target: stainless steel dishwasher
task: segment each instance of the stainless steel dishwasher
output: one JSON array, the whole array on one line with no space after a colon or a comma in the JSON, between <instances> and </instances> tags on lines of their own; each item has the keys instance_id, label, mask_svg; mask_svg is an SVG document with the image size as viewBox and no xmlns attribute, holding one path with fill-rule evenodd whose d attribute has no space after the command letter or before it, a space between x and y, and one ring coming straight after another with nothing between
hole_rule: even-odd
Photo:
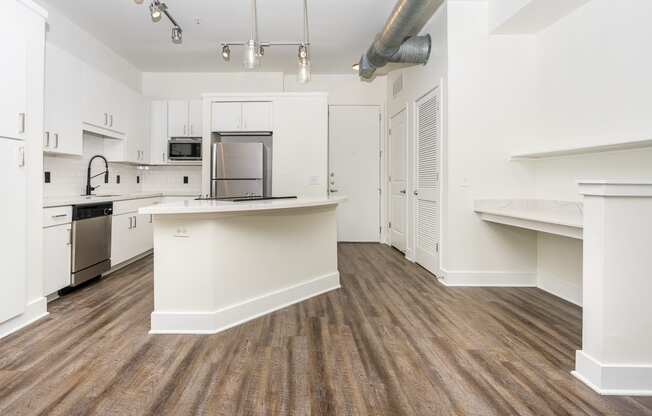
<instances>
[{"instance_id":1,"label":"stainless steel dishwasher","mask_svg":"<svg viewBox=\"0 0 652 416\"><path fill-rule=\"evenodd\" d=\"M111 269L111 231L112 225L113 203L99 203L93 204L78 205L73 207L72 240L71 286L75 287Z\"/></svg>"}]
</instances>

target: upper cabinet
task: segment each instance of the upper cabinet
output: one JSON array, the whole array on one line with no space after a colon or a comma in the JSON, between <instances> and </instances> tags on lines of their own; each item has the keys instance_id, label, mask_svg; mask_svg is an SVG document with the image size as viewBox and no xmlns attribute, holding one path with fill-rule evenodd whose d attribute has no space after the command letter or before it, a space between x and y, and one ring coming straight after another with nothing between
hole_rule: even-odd
<instances>
[{"instance_id":1,"label":"upper cabinet","mask_svg":"<svg viewBox=\"0 0 652 416\"><path fill-rule=\"evenodd\" d=\"M82 115L82 120L84 124L84 129L95 133L117 138L122 138L126 132L128 124L127 115L124 111L127 97L127 87L88 65L82 65L83 108Z\"/></svg>"},{"instance_id":2,"label":"upper cabinet","mask_svg":"<svg viewBox=\"0 0 652 416\"><path fill-rule=\"evenodd\" d=\"M22 6L15 1L0 1L0 49L2 53L3 61L0 79L0 124L0 137L24 139L25 128L26 106L27 59L26 50L27 35L20 19L19 18Z\"/></svg>"},{"instance_id":3,"label":"upper cabinet","mask_svg":"<svg viewBox=\"0 0 652 416\"><path fill-rule=\"evenodd\" d=\"M166 164L167 162L168 123L168 101L151 101L150 106L149 129L148 129L150 149L150 163L154 165L159 165Z\"/></svg>"},{"instance_id":4,"label":"upper cabinet","mask_svg":"<svg viewBox=\"0 0 652 416\"><path fill-rule=\"evenodd\" d=\"M49 152L76 155L82 155L82 139L81 106L82 93L79 80L82 74L81 61L65 51L47 42L46 46L45 89L45 124L43 142L43 150Z\"/></svg>"},{"instance_id":5,"label":"upper cabinet","mask_svg":"<svg viewBox=\"0 0 652 416\"><path fill-rule=\"evenodd\" d=\"M211 131L216 132L236 132L249 131L253 132L272 131L272 102L213 102L211 110Z\"/></svg>"},{"instance_id":6,"label":"upper cabinet","mask_svg":"<svg viewBox=\"0 0 652 416\"><path fill-rule=\"evenodd\" d=\"M168 131L169 137L202 137L202 100L196 100L186 101L184 100L178 100L174 101L168 101Z\"/></svg>"}]
</instances>

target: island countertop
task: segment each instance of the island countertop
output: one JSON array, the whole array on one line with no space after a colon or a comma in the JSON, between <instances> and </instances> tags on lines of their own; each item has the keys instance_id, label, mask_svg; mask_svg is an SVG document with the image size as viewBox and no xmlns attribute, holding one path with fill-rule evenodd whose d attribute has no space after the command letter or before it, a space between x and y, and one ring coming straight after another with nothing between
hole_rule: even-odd
<instances>
[{"instance_id":1,"label":"island countertop","mask_svg":"<svg viewBox=\"0 0 652 416\"><path fill-rule=\"evenodd\" d=\"M139 210L139 214L152 215L168 215L191 214L220 213L230 213L260 211L303 208L326 206L336 205L346 200L346 197L339 196L337 197L324 197L320 198L302 197L294 199L280 199L236 202L232 201L214 200L191 200L169 203L160 204L144 207Z\"/></svg>"}]
</instances>

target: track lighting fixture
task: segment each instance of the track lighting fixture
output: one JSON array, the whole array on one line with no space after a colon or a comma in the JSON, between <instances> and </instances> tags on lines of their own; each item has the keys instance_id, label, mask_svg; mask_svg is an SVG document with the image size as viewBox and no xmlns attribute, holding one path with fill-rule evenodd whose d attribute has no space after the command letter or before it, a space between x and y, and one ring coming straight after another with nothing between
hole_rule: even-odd
<instances>
[{"instance_id":1,"label":"track lighting fixture","mask_svg":"<svg viewBox=\"0 0 652 416\"><path fill-rule=\"evenodd\" d=\"M229 45L225 45L222 45L222 50L221 54L223 59L225 62L229 62L230 60L230 55L231 53Z\"/></svg>"},{"instance_id":2,"label":"track lighting fixture","mask_svg":"<svg viewBox=\"0 0 652 416\"><path fill-rule=\"evenodd\" d=\"M298 42L262 42L258 40L257 9L256 0L251 0L251 14L250 18L251 28L249 40L241 42L221 42L222 49L221 54L224 61L229 63L230 59L230 46L241 46L245 48L243 62L245 69L253 69L260 65L260 62L265 52L265 48L275 46L298 46L298 70L297 77L299 82L304 83L309 82L311 78L311 66L309 46L310 46L308 21L307 0L303 0L303 15L304 19L303 26L302 40Z\"/></svg>"},{"instance_id":3,"label":"track lighting fixture","mask_svg":"<svg viewBox=\"0 0 652 416\"><path fill-rule=\"evenodd\" d=\"M152 0L149 6L150 17L154 23L160 22L164 14L172 24L171 40L175 43L182 43L183 31L181 27L171 15L168 10L167 5L163 2L159 0ZM142 4L145 0L134 0L136 4Z\"/></svg>"}]
</instances>

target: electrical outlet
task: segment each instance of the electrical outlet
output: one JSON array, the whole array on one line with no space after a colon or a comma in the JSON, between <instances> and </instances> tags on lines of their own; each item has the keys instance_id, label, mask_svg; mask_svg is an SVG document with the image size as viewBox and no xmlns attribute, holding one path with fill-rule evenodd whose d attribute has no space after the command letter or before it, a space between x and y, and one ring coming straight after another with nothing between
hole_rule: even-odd
<instances>
[{"instance_id":1,"label":"electrical outlet","mask_svg":"<svg viewBox=\"0 0 652 416\"><path fill-rule=\"evenodd\" d=\"M45 171L44 174L44 179L45 183L51 183L51 172L47 171Z\"/></svg>"},{"instance_id":2,"label":"electrical outlet","mask_svg":"<svg viewBox=\"0 0 652 416\"><path fill-rule=\"evenodd\" d=\"M140 176L138 175L137 174L136 179L137 184L140 184Z\"/></svg>"},{"instance_id":3,"label":"electrical outlet","mask_svg":"<svg viewBox=\"0 0 652 416\"><path fill-rule=\"evenodd\" d=\"M183 176L183 182L184 184L188 184L189 183L189 179L188 176Z\"/></svg>"},{"instance_id":4,"label":"electrical outlet","mask_svg":"<svg viewBox=\"0 0 652 416\"><path fill-rule=\"evenodd\" d=\"M121 179L120 175L116 175L116 184L120 184Z\"/></svg>"},{"instance_id":5,"label":"electrical outlet","mask_svg":"<svg viewBox=\"0 0 652 416\"><path fill-rule=\"evenodd\" d=\"M186 229L184 228L177 228L176 232L174 235L174 237L181 238L189 238L189 235Z\"/></svg>"},{"instance_id":6,"label":"electrical outlet","mask_svg":"<svg viewBox=\"0 0 652 416\"><path fill-rule=\"evenodd\" d=\"M309 178L308 185L311 186L316 186L320 185L320 181L319 176L310 176Z\"/></svg>"}]
</instances>

